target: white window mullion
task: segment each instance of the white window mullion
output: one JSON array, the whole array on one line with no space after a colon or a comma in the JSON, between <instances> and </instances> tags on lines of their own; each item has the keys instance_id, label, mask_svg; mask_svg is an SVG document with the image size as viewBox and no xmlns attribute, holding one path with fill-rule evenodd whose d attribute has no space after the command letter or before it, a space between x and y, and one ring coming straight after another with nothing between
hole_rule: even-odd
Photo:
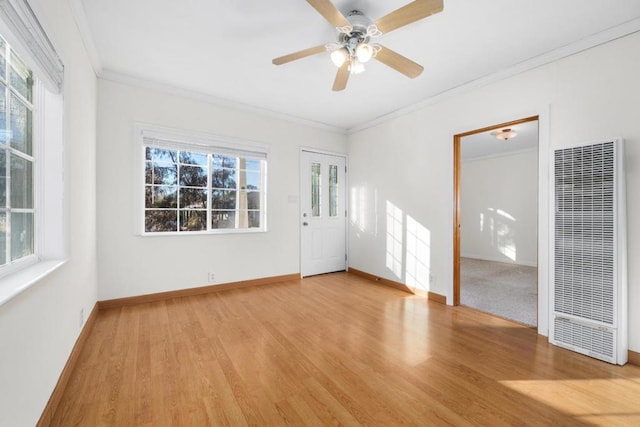
<instances>
[{"instance_id":1,"label":"white window mullion","mask_svg":"<svg viewBox=\"0 0 640 427\"><path fill-rule=\"evenodd\" d=\"M235 223L234 227L237 229L239 228L240 214L239 206L240 200L240 168L239 170L240 163L239 159L236 155L235 160L235 171L236 183L235 181L236 186L235 209Z\"/></svg>"},{"instance_id":2,"label":"white window mullion","mask_svg":"<svg viewBox=\"0 0 640 427\"><path fill-rule=\"evenodd\" d=\"M212 231L211 225L212 213L211 215L212 207L212 189L213 159L213 155L209 153L207 156L208 161L207 164L207 193L206 216L206 223L207 221L206 230L208 231Z\"/></svg>"}]
</instances>

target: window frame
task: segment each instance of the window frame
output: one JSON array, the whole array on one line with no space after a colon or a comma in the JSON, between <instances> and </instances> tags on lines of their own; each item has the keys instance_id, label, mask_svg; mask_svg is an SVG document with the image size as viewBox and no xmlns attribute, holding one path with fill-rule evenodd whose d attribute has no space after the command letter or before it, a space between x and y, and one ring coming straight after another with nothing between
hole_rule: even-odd
<instances>
[{"instance_id":1,"label":"window frame","mask_svg":"<svg viewBox=\"0 0 640 427\"><path fill-rule=\"evenodd\" d=\"M40 156L41 138L37 138L38 131L37 112L42 101L42 86L37 77L30 68L26 68L32 75L33 81L31 85L31 102L12 84L10 74L14 58L21 62L23 66L28 67L20 56L6 39L0 35L4 39L5 50L2 54L5 61L5 77L0 82L4 86L5 98L5 130L7 136L12 131L11 124L11 105L15 101L20 103L31 112L30 129L25 130L31 133L31 155L13 146L10 142L8 136L0 149L5 153L6 183L4 184L7 191L5 195L6 203L0 210L5 215L7 231L5 235L5 262L0 265L0 278L1 278L34 264L39 261L40 223L39 202L38 163L36 159ZM11 160L13 156L31 163L31 184L29 190L31 194L31 208L17 207L12 206L11 197ZM31 253L13 260L12 241L12 222L10 218L15 214L28 213L32 214L31 237Z\"/></svg>"},{"instance_id":2,"label":"window frame","mask_svg":"<svg viewBox=\"0 0 640 427\"><path fill-rule=\"evenodd\" d=\"M267 220L267 190L269 155L269 145L251 141L209 134L163 127L145 123L135 123L135 133L137 138L135 159L138 178L135 194L136 200L136 215L135 234L145 237L171 236L218 235L256 233L263 233L268 231ZM151 147L197 154L207 154L207 190L206 207L206 230L180 230L179 225L175 231L146 231L146 189L148 185L146 181L146 147ZM260 193L260 227L234 228L211 228L212 213L221 209L214 209L212 205L212 191L219 188L212 187L213 155L219 155L227 157L243 157L247 160L261 160ZM179 165L183 165L178 157L176 163L178 179L176 189L190 186L180 186ZM237 179L235 190L238 194L242 190ZM181 209L178 204L173 210L177 211L177 215L181 215ZM235 171L240 170L240 165L236 164ZM240 211L237 203L234 212ZM254 210L246 209L247 215Z\"/></svg>"}]
</instances>

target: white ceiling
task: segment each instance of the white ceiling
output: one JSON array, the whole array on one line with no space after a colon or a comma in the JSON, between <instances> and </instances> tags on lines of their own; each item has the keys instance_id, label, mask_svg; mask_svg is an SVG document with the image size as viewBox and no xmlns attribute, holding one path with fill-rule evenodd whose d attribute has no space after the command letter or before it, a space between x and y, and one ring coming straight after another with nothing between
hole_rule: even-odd
<instances>
[{"instance_id":1,"label":"white ceiling","mask_svg":"<svg viewBox=\"0 0 640 427\"><path fill-rule=\"evenodd\" d=\"M494 0L488 1L444 0L444 11L383 36L380 43L424 66L425 70L418 78L412 80L376 61L369 63L365 72L350 78L346 90L337 93L330 90L337 70L325 53L278 66L271 65L272 58L335 40L335 29L304 0L72 0L78 20L100 77L157 84L203 95L217 102L260 109L345 130L356 128L384 116L425 102L455 88L511 70L520 70L640 29L640 0ZM374 20L406 4L410 0L335 0L334 4L345 14L352 9L359 9Z\"/></svg>"},{"instance_id":2,"label":"white ceiling","mask_svg":"<svg viewBox=\"0 0 640 427\"><path fill-rule=\"evenodd\" d=\"M461 138L461 160L466 161L502 155L508 155L531 150L537 149L539 140L538 135L538 120L511 126L496 128L497 130L509 128L516 132L516 136L508 140L501 140L490 134L495 130L489 130L485 132L471 135Z\"/></svg>"}]
</instances>

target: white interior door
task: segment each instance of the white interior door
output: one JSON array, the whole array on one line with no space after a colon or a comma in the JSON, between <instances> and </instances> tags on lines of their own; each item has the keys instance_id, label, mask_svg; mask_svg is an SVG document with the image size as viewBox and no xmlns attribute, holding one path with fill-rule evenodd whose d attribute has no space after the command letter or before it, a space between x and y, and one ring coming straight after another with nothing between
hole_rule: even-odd
<instances>
[{"instance_id":1,"label":"white interior door","mask_svg":"<svg viewBox=\"0 0 640 427\"><path fill-rule=\"evenodd\" d=\"M346 161L345 157L302 151L301 156L301 216L300 220L301 232L301 276L306 276L346 270Z\"/></svg>"}]
</instances>

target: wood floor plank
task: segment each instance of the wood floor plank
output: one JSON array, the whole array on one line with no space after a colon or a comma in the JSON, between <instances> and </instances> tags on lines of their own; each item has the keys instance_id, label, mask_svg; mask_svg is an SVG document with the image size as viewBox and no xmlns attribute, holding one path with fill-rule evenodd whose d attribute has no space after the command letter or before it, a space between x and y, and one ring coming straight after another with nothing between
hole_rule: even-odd
<instances>
[{"instance_id":1,"label":"wood floor plank","mask_svg":"<svg viewBox=\"0 0 640 427\"><path fill-rule=\"evenodd\" d=\"M615 366L550 345L531 328L461 307L451 308L392 288L376 285L355 275L340 273L301 280L100 310L50 424L54 426L187 426L370 425L461 426L484 425L638 425L640 420L640 367Z\"/></svg>"}]
</instances>

